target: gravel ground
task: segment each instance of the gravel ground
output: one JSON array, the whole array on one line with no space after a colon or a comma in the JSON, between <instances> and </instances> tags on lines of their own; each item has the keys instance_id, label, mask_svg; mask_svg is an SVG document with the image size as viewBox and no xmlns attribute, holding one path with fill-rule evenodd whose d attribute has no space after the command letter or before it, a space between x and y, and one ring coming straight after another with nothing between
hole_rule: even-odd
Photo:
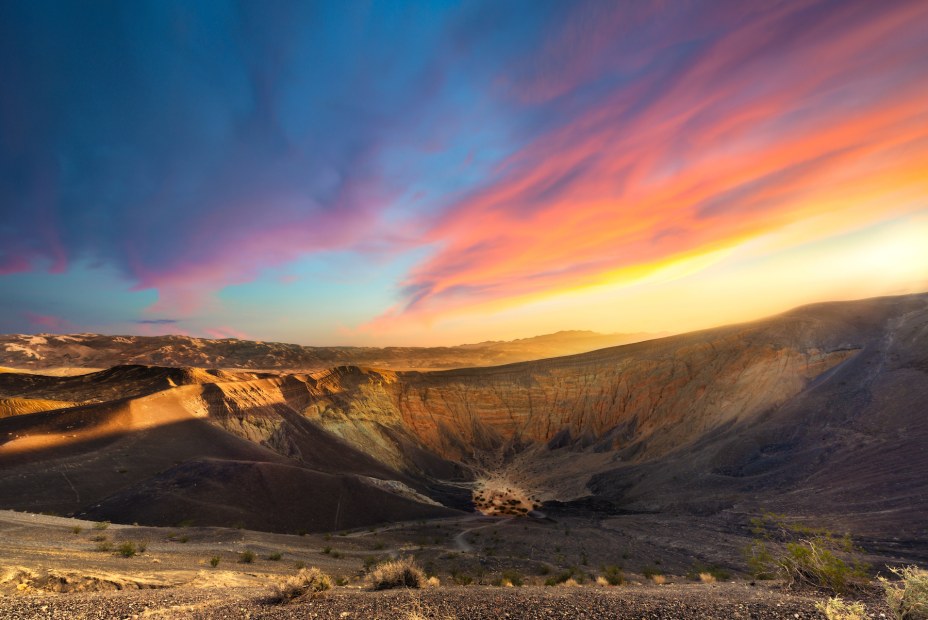
<instances>
[{"instance_id":1,"label":"gravel ground","mask_svg":"<svg viewBox=\"0 0 928 620\"><path fill-rule=\"evenodd\" d=\"M552 618L669 620L674 619L807 619L824 617L814 609L820 597L794 594L766 586L752 587L742 582L712 585L634 586L613 588L579 587L571 588L530 587L506 589L494 587L445 587L416 591L401 590L381 592L339 589L324 597L282 605L275 604L267 597L267 590L255 588L219 590L190 588L53 595L6 596L0 599L0 617L10 620L49 618L62 619L159 618L232 620L238 618L261 619L406 619L432 618L446 620L494 619L498 618L536 620ZM874 618L880 618L879 603L870 602L868 608Z\"/></svg>"}]
</instances>

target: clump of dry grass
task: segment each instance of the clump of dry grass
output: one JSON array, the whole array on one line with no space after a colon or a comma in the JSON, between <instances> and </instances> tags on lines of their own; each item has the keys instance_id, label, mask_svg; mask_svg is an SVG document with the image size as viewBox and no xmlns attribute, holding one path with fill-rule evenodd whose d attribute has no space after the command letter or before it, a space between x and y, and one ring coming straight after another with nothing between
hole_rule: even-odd
<instances>
[{"instance_id":1,"label":"clump of dry grass","mask_svg":"<svg viewBox=\"0 0 928 620\"><path fill-rule=\"evenodd\" d=\"M667 580L665 576L660 574L656 574L651 576L651 578L653 582L657 585L662 585L666 584Z\"/></svg>"},{"instance_id":2,"label":"clump of dry grass","mask_svg":"<svg viewBox=\"0 0 928 620\"><path fill-rule=\"evenodd\" d=\"M863 604L859 602L847 602L838 597L833 597L824 602L820 602L816 604L816 608L824 614L827 620L865 620L869 617Z\"/></svg>"},{"instance_id":3,"label":"clump of dry grass","mask_svg":"<svg viewBox=\"0 0 928 620\"><path fill-rule=\"evenodd\" d=\"M378 565L371 571L370 577L373 590L380 590L396 588L421 588L426 581L425 575L421 568L416 564L413 558L409 557L397 560L385 562Z\"/></svg>"},{"instance_id":4,"label":"clump of dry grass","mask_svg":"<svg viewBox=\"0 0 928 620\"><path fill-rule=\"evenodd\" d=\"M439 578L435 576L432 576L427 579L426 584L427 587L438 587L442 584L441 583Z\"/></svg>"},{"instance_id":5,"label":"clump of dry grass","mask_svg":"<svg viewBox=\"0 0 928 620\"><path fill-rule=\"evenodd\" d=\"M333 587L331 577L315 567L300 569L297 574L286 578L275 586L275 597L279 602L284 603L307 597L320 596Z\"/></svg>"},{"instance_id":6,"label":"clump of dry grass","mask_svg":"<svg viewBox=\"0 0 928 620\"><path fill-rule=\"evenodd\" d=\"M608 580L604 577L602 576L598 576L595 581L596 585L601 587L605 587L610 585Z\"/></svg>"},{"instance_id":7,"label":"clump of dry grass","mask_svg":"<svg viewBox=\"0 0 928 620\"><path fill-rule=\"evenodd\" d=\"M410 605L404 616L401 616L402 620L457 620L457 616L451 612L443 612L436 608L423 602L418 595L414 593L410 593Z\"/></svg>"},{"instance_id":8,"label":"clump of dry grass","mask_svg":"<svg viewBox=\"0 0 928 620\"><path fill-rule=\"evenodd\" d=\"M715 583L717 581L715 576L710 573L706 572L700 572L699 575L699 579L702 583L709 584Z\"/></svg>"},{"instance_id":9,"label":"clump of dry grass","mask_svg":"<svg viewBox=\"0 0 928 620\"><path fill-rule=\"evenodd\" d=\"M580 585L577 580L571 577L564 581L561 585L567 587L575 587Z\"/></svg>"}]
</instances>

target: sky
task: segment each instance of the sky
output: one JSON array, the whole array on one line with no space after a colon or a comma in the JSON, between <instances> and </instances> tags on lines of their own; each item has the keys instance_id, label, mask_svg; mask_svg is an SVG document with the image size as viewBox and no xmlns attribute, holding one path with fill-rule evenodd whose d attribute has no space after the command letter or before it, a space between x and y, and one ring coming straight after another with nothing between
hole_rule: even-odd
<instances>
[{"instance_id":1,"label":"sky","mask_svg":"<svg viewBox=\"0 0 928 620\"><path fill-rule=\"evenodd\" d=\"M497 1L362 2L73 1L11 0L0 7L0 333L182 334L330 345L436 345L526 337L570 328L610 332L678 332L757 318L810 302L928 291L928 1Z\"/></svg>"}]
</instances>

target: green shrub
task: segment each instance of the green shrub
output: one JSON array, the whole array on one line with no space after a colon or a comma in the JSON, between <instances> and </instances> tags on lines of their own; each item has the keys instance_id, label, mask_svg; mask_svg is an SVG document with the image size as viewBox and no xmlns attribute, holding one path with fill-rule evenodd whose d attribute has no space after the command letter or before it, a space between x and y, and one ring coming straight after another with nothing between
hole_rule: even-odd
<instances>
[{"instance_id":1,"label":"green shrub","mask_svg":"<svg viewBox=\"0 0 928 620\"><path fill-rule=\"evenodd\" d=\"M696 581L708 581L704 575L710 575L714 580L721 581L726 581L731 578L731 574L727 571L715 565L706 566L700 563L695 563L686 576L689 580Z\"/></svg>"},{"instance_id":2,"label":"green shrub","mask_svg":"<svg viewBox=\"0 0 928 620\"><path fill-rule=\"evenodd\" d=\"M239 553L239 563L248 564L253 563L256 557L255 553L251 550L247 550Z\"/></svg>"},{"instance_id":3,"label":"green shrub","mask_svg":"<svg viewBox=\"0 0 928 620\"><path fill-rule=\"evenodd\" d=\"M524 585L524 579L521 573L513 569L508 569L503 571L496 585L504 586L508 584L516 587L520 587Z\"/></svg>"},{"instance_id":4,"label":"green shrub","mask_svg":"<svg viewBox=\"0 0 928 620\"><path fill-rule=\"evenodd\" d=\"M307 597L319 597L332 588L332 581L329 576L315 567L300 569L296 575L287 578L275 586L275 594L278 602L285 603Z\"/></svg>"},{"instance_id":5,"label":"green shrub","mask_svg":"<svg viewBox=\"0 0 928 620\"><path fill-rule=\"evenodd\" d=\"M642 569L642 574L646 579L651 580L656 576L663 575L663 571L655 567L646 567Z\"/></svg>"},{"instance_id":6,"label":"green shrub","mask_svg":"<svg viewBox=\"0 0 928 620\"><path fill-rule=\"evenodd\" d=\"M870 567L856 557L859 550L853 543L849 535L839 537L824 529L795 524L788 524L783 516L766 515L761 518L752 519L752 531L758 536L747 550L749 568L756 578L782 577L789 587L800 585L842 594L852 590L865 588L869 581L867 572Z\"/></svg>"},{"instance_id":7,"label":"green shrub","mask_svg":"<svg viewBox=\"0 0 928 620\"><path fill-rule=\"evenodd\" d=\"M279 551L274 553L270 554L266 558L270 561L280 561L282 557L282 555Z\"/></svg>"},{"instance_id":8,"label":"green shrub","mask_svg":"<svg viewBox=\"0 0 928 620\"><path fill-rule=\"evenodd\" d=\"M921 570L915 566L889 569L901 580L897 582L891 582L881 576L880 581L884 589L886 600L896 620L928 620L928 571Z\"/></svg>"},{"instance_id":9,"label":"green shrub","mask_svg":"<svg viewBox=\"0 0 928 620\"><path fill-rule=\"evenodd\" d=\"M469 585L473 583L473 578L466 573L464 573L457 569L452 569L450 572L452 579L455 584L464 586Z\"/></svg>"},{"instance_id":10,"label":"green shrub","mask_svg":"<svg viewBox=\"0 0 928 620\"><path fill-rule=\"evenodd\" d=\"M848 602L844 601L839 597L835 597L823 602L816 603L816 608L824 614L827 620L867 620L868 616L865 608L863 604L859 602Z\"/></svg>"},{"instance_id":11,"label":"green shrub","mask_svg":"<svg viewBox=\"0 0 928 620\"><path fill-rule=\"evenodd\" d=\"M210 564L213 568L217 567L221 560L220 556L217 555L210 558Z\"/></svg>"},{"instance_id":12,"label":"green shrub","mask_svg":"<svg viewBox=\"0 0 928 620\"><path fill-rule=\"evenodd\" d=\"M113 547L112 543L106 540L104 540L96 543L95 550L102 552L107 552L112 551Z\"/></svg>"},{"instance_id":13,"label":"green shrub","mask_svg":"<svg viewBox=\"0 0 928 620\"><path fill-rule=\"evenodd\" d=\"M380 590L396 588L421 588L426 580L425 575L412 558L407 557L402 559L382 563L376 566L371 572L371 582L373 590Z\"/></svg>"},{"instance_id":14,"label":"green shrub","mask_svg":"<svg viewBox=\"0 0 928 620\"><path fill-rule=\"evenodd\" d=\"M80 534L83 530L83 529L79 524L71 528L72 533L76 534Z\"/></svg>"},{"instance_id":15,"label":"green shrub","mask_svg":"<svg viewBox=\"0 0 928 620\"><path fill-rule=\"evenodd\" d=\"M326 546L322 548L321 553L324 554L330 554L332 551L332 547L330 546Z\"/></svg>"},{"instance_id":16,"label":"green shrub","mask_svg":"<svg viewBox=\"0 0 928 620\"><path fill-rule=\"evenodd\" d=\"M123 541L117 548L117 553L125 558L129 558L134 556L139 552L134 542L130 541Z\"/></svg>"},{"instance_id":17,"label":"green shrub","mask_svg":"<svg viewBox=\"0 0 928 620\"><path fill-rule=\"evenodd\" d=\"M576 567L571 567L545 580L545 586L553 586L563 584L571 581L581 585L585 580L585 574Z\"/></svg>"},{"instance_id":18,"label":"green shrub","mask_svg":"<svg viewBox=\"0 0 928 620\"><path fill-rule=\"evenodd\" d=\"M104 530L107 529L111 522L107 521L102 521L94 524L94 529L100 530Z\"/></svg>"},{"instance_id":19,"label":"green shrub","mask_svg":"<svg viewBox=\"0 0 928 620\"><path fill-rule=\"evenodd\" d=\"M603 577L609 585L614 586L622 585L625 581L624 574L620 566L614 565L602 566L603 573Z\"/></svg>"}]
</instances>

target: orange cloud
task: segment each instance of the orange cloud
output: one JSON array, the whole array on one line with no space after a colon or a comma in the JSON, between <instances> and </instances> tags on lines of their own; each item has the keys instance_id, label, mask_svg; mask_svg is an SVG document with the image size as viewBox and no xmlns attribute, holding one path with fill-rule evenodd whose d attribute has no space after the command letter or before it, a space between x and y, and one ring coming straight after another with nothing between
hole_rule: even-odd
<instances>
[{"instance_id":1,"label":"orange cloud","mask_svg":"<svg viewBox=\"0 0 928 620\"><path fill-rule=\"evenodd\" d=\"M507 307L577 287L638 277L681 261L736 246L803 220L821 219L829 223L821 238L926 208L928 159L928 4L916 2L878 6L848 3L807 24L804 3L741 15L737 24L689 57L679 59L672 70L642 75L616 88L563 126L555 127L509 158L491 183L461 200L432 228L427 239L441 249L414 269L405 283L406 301L367 326L376 330L494 307ZM563 96L552 75L542 83L534 75L524 97L533 100ZM684 47L689 32L650 51L658 59L675 43ZM580 88L573 77L564 88ZM593 66L576 59L572 66Z\"/></svg>"}]
</instances>

